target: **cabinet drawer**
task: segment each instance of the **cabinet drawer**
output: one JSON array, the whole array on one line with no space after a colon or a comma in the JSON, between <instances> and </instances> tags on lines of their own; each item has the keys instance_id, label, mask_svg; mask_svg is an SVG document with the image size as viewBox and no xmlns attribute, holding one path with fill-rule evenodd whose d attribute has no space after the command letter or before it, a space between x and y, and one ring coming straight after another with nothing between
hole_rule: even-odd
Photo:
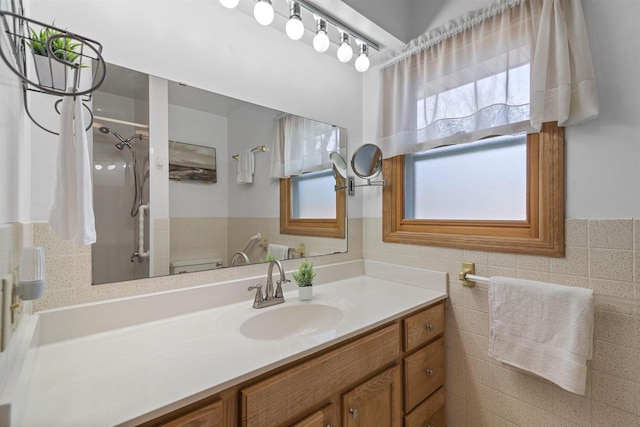
<instances>
[{"instance_id":1,"label":"cabinet drawer","mask_svg":"<svg viewBox=\"0 0 640 427\"><path fill-rule=\"evenodd\" d=\"M445 396L444 387L442 387L432 395L425 401L420 404L411 412L405 416L405 427L445 427L444 418L445 410L444 412Z\"/></svg>"},{"instance_id":2,"label":"cabinet drawer","mask_svg":"<svg viewBox=\"0 0 640 427\"><path fill-rule=\"evenodd\" d=\"M329 399L331 395L352 385L397 359L400 353L398 343L400 338L399 325L394 324L283 372L268 379L242 390L242 421L244 426L279 426L293 421Z\"/></svg>"},{"instance_id":3,"label":"cabinet drawer","mask_svg":"<svg viewBox=\"0 0 640 427\"><path fill-rule=\"evenodd\" d=\"M302 420L294 424L292 427L328 427L326 426L336 425L335 420L339 419L336 415L336 405L330 404L306 417Z\"/></svg>"},{"instance_id":4,"label":"cabinet drawer","mask_svg":"<svg viewBox=\"0 0 640 427\"><path fill-rule=\"evenodd\" d=\"M161 425L164 427L221 427L224 425L222 408L222 401L218 399L218 401L182 416L170 422Z\"/></svg>"},{"instance_id":5,"label":"cabinet drawer","mask_svg":"<svg viewBox=\"0 0 640 427\"><path fill-rule=\"evenodd\" d=\"M409 317L403 320L404 337L403 335L404 351L409 351L429 341L444 332L444 325L445 321L444 314L444 304L440 303L436 305Z\"/></svg>"},{"instance_id":6,"label":"cabinet drawer","mask_svg":"<svg viewBox=\"0 0 640 427\"><path fill-rule=\"evenodd\" d=\"M445 376L445 357L444 338L442 337L437 340L404 359L405 401L405 412L409 412L419 403L437 389L444 384Z\"/></svg>"}]
</instances>

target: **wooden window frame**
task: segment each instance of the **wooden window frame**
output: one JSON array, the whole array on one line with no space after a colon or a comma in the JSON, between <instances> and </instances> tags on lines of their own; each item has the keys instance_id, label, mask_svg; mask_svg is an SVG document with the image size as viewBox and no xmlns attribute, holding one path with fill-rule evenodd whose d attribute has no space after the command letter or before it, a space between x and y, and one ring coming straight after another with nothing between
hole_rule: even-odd
<instances>
[{"instance_id":1,"label":"wooden window frame","mask_svg":"<svg viewBox=\"0 0 640 427\"><path fill-rule=\"evenodd\" d=\"M299 219L291 217L292 208L291 203L291 178L280 179L280 233L284 234L310 236L338 238L345 238L346 200L344 189L336 191L336 219L314 218L309 218ZM344 188L344 183L337 176L337 185Z\"/></svg>"},{"instance_id":2,"label":"wooden window frame","mask_svg":"<svg viewBox=\"0 0 640 427\"><path fill-rule=\"evenodd\" d=\"M527 136L527 218L521 221L471 220L440 220L408 219L404 218L404 156L400 155L383 161L383 171L388 183L383 190L383 241L389 242L481 250L560 257L564 257L564 141L563 128L558 127L556 123L544 123L540 133ZM465 196L461 191L460 198Z\"/></svg>"}]
</instances>

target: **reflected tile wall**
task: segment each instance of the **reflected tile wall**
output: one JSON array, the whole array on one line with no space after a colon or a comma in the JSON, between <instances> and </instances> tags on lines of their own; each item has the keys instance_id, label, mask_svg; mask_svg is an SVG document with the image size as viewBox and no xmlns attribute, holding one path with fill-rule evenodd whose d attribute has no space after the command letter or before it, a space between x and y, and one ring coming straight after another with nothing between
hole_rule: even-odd
<instances>
[{"instance_id":1,"label":"reflected tile wall","mask_svg":"<svg viewBox=\"0 0 640 427\"><path fill-rule=\"evenodd\" d=\"M626 305L596 305L594 340L594 358L589 364L588 390L585 397L572 394L542 379L488 358L488 309L487 286L479 283L474 289L463 288L457 278L463 261L476 262L476 274L485 276L500 275L538 280L593 289L597 293L640 301L640 220L622 219L589 220L566 219L566 258L555 258L387 243L381 241L381 219L363 219L363 258L449 272L449 297L446 306L447 383L446 392L448 426L597 426L640 427L640 310Z\"/></svg>"},{"instance_id":2,"label":"reflected tile wall","mask_svg":"<svg viewBox=\"0 0 640 427\"><path fill-rule=\"evenodd\" d=\"M106 300L116 298L147 294L169 290L190 287L265 274L266 266L260 264L170 276L166 276L91 286L91 246L79 246L60 240L50 232L48 223L44 222L33 223L33 245L44 246L47 256L47 288L43 298L34 302L34 310L39 311L72 305ZM349 252L313 258L313 263L318 266L360 259L362 258L362 218L348 220L349 240ZM301 260L290 260L282 263L287 270L296 269Z\"/></svg>"},{"instance_id":3,"label":"reflected tile wall","mask_svg":"<svg viewBox=\"0 0 640 427\"><path fill-rule=\"evenodd\" d=\"M279 218L229 218L229 260L234 253L243 249L247 243L248 239L257 233L261 234L262 238L273 244L284 245L293 248L299 248L304 241L305 245L305 256L314 256L318 254L329 254L345 252L347 245L343 239L309 236L301 236L281 234ZM266 258L267 248L254 245L247 254L252 262L257 262ZM353 223L357 230L353 230L356 242L361 240L361 220Z\"/></svg>"},{"instance_id":4,"label":"reflected tile wall","mask_svg":"<svg viewBox=\"0 0 640 427\"><path fill-rule=\"evenodd\" d=\"M228 219L225 217L218 218L214 217L194 218L182 217L182 218L170 218L171 229L170 238L170 261L181 261L214 258L222 258L224 265L228 264L227 256L228 238Z\"/></svg>"}]
</instances>

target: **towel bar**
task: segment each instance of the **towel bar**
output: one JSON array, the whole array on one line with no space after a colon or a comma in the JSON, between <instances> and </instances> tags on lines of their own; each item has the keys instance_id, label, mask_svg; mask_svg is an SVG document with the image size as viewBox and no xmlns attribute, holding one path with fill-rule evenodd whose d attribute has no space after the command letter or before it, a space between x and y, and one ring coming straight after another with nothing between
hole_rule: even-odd
<instances>
[{"instance_id":1,"label":"towel bar","mask_svg":"<svg viewBox=\"0 0 640 427\"><path fill-rule=\"evenodd\" d=\"M267 150L266 146L262 145L258 146L257 146L251 149L250 151L253 152L257 151L266 152ZM239 158L239 154L235 154L237 155L233 155L232 158L238 160Z\"/></svg>"},{"instance_id":2,"label":"towel bar","mask_svg":"<svg viewBox=\"0 0 640 427\"><path fill-rule=\"evenodd\" d=\"M475 264L464 262L462 265L462 270L459 274L459 279L465 287L473 287L475 286L474 282L489 283L489 277L475 275ZM600 294L594 294L594 302L600 304L604 304L623 305L629 307L640 307L640 301Z\"/></svg>"}]
</instances>

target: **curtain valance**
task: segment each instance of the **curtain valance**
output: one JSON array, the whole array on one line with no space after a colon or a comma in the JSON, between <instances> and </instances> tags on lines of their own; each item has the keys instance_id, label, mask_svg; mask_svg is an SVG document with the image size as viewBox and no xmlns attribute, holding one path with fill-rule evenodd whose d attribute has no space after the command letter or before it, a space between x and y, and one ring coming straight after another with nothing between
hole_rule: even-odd
<instances>
[{"instance_id":1,"label":"curtain valance","mask_svg":"<svg viewBox=\"0 0 640 427\"><path fill-rule=\"evenodd\" d=\"M593 70L580 0L502 0L482 10L470 13L457 21L425 34L410 43L388 63L381 68L378 138L385 157L421 151L440 146L468 142L488 136L538 131L543 122L556 121L562 126L579 122L598 115L598 103Z\"/></svg>"},{"instance_id":2,"label":"curtain valance","mask_svg":"<svg viewBox=\"0 0 640 427\"><path fill-rule=\"evenodd\" d=\"M339 127L289 114L285 114L276 120L272 149L271 166L271 178L285 178L307 172L318 171L331 168L332 164L329 158L330 153L339 150L340 136Z\"/></svg>"}]
</instances>

